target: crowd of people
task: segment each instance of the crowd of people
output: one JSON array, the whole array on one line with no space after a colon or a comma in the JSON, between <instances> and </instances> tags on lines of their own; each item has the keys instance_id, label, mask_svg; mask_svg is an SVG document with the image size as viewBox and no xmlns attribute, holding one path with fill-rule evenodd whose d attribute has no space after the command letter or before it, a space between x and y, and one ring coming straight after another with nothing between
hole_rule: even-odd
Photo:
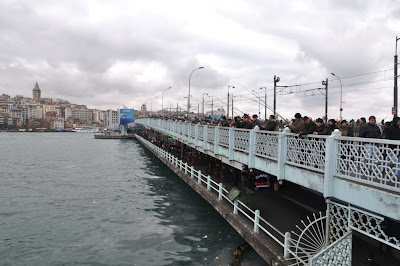
<instances>
[{"instance_id":1,"label":"crowd of people","mask_svg":"<svg viewBox=\"0 0 400 266\"><path fill-rule=\"evenodd\" d=\"M217 125L223 127L230 127L252 129L256 126L258 126L260 130L275 131L281 131L287 126L292 132L302 136L311 134L316 135L330 135L336 128L340 131L342 136L351 137L374 138L380 138L394 140L400 140L400 119L396 117L391 121L382 122L380 125L376 122L376 116L370 116L367 123L366 117L361 117L360 119L347 121L346 120L338 121L330 118L326 124L323 119L319 118L315 119L315 121L310 117L301 115L300 113L296 113L291 121L277 120L274 115L270 115L267 120L263 120L259 119L257 113L252 116L245 114L242 116L236 116L232 119L223 116L219 119L213 119L210 117L200 119L195 116L193 119L185 117L165 117L169 119L181 121L197 124Z\"/></svg>"}]
</instances>

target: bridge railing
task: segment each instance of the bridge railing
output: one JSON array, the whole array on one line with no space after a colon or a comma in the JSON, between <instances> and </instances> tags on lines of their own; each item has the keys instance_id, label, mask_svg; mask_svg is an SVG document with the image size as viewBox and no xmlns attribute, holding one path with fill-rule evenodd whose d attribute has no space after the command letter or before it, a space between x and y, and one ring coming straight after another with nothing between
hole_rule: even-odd
<instances>
[{"instance_id":1,"label":"bridge railing","mask_svg":"<svg viewBox=\"0 0 400 266\"><path fill-rule=\"evenodd\" d=\"M400 141L377 139L371 139L347 137L337 137L337 149L336 158L337 162L335 171L335 175L342 178L355 181L373 186L387 189L399 192L400 186Z\"/></svg>"},{"instance_id":2,"label":"bridge railing","mask_svg":"<svg viewBox=\"0 0 400 266\"><path fill-rule=\"evenodd\" d=\"M300 138L298 134L293 134L288 131L280 132L274 132L268 131L220 127L216 127L208 125L197 125L180 122L150 119L144 119L136 122L149 126L194 145L202 147L206 150L212 151L229 156L229 160L235 160L254 168L254 158L256 157L278 163L282 166L289 165L319 173L326 178L330 175L384 189L399 192L400 186L400 142L391 140L342 137L338 131L336 135L327 136L309 135ZM330 162L330 168L326 169L326 162ZM285 178L277 173L278 178Z\"/></svg>"}]
</instances>

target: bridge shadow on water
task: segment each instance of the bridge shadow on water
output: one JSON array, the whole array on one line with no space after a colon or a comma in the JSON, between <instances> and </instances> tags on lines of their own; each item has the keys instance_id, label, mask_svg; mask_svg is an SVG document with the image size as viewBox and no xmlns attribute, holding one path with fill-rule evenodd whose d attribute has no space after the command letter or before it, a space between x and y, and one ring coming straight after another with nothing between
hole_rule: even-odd
<instances>
[{"instance_id":1,"label":"bridge shadow on water","mask_svg":"<svg viewBox=\"0 0 400 266\"><path fill-rule=\"evenodd\" d=\"M233 253L236 248L245 242L243 239L215 209L209 204L189 186L147 149L143 149L142 153L144 158L152 158L144 162L149 173L153 178L147 180L151 190L157 197L154 201L154 207L148 210L156 213L155 216L160 220L159 224L172 232L173 238L164 240L170 245L175 246L176 253L168 259L171 265L229 265L234 257ZM267 265L263 259L250 247L243 254L240 260L242 265Z\"/></svg>"}]
</instances>

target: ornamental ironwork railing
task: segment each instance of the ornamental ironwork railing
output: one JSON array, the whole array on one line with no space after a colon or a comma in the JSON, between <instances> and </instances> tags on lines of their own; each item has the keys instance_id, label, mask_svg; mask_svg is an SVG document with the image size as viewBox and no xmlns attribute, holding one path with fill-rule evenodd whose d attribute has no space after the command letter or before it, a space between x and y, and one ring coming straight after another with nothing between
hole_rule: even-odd
<instances>
[{"instance_id":1,"label":"ornamental ironwork railing","mask_svg":"<svg viewBox=\"0 0 400 266\"><path fill-rule=\"evenodd\" d=\"M399 193L400 189L400 142L391 140L342 137L338 131L329 136L307 135L301 137L297 134L292 134L287 128L282 132L261 131L256 126L254 130L197 125L182 122L170 121L161 121L154 119L138 119L136 122L149 126L164 133L173 135L180 139L220 154L229 154L229 160L237 160L241 163L248 164L251 169L255 167L254 157L277 162L282 166L288 165L312 171L325 176L330 175L379 189L384 189ZM285 178L277 173L272 173L280 178ZM327 162L329 162L330 168L326 170ZM247 155L248 159L244 159Z\"/></svg>"}]
</instances>

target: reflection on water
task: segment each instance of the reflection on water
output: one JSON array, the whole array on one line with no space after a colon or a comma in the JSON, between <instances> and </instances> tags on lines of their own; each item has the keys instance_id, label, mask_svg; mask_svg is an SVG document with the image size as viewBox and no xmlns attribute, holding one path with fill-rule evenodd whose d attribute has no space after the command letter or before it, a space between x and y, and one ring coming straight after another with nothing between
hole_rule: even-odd
<instances>
[{"instance_id":1,"label":"reflection on water","mask_svg":"<svg viewBox=\"0 0 400 266\"><path fill-rule=\"evenodd\" d=\"M229 265L233 250L244 241L213 208L148 151L135 141L125 140L95 140L92 134L56 133L0 133L1 142L0 165L0 225L0 264L19 265ZM251 250L243 261L245 265L262 265L265 263Z\"/></svg>"}]
</instances>

